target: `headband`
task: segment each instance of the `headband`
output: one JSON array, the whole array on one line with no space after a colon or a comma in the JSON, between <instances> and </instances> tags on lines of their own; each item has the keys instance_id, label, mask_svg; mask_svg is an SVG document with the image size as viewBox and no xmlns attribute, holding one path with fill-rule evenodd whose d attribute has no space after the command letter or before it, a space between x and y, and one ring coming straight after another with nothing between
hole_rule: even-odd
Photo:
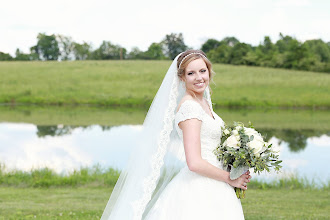
<instances>
[{"instance_id":1,"label":"headband","mask_svg":"<svg viewBox=\"0 0 330 220\"><path fill-rule=\"evenodd\" d=\"M191 53L185 56L181 61L179 65L178 69L180 69L182 62L188 57L194 54L196 54L200 55L206 59L208 58L206 56L202 54L197 52L192 52L194 53Z\"/></svg>"}]
</instances>

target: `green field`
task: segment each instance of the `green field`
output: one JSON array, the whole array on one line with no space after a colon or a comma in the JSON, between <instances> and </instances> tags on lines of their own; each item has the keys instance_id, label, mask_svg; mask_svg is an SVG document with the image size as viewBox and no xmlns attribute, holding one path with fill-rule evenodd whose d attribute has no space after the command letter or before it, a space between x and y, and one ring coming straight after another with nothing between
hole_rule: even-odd
<instances>
[{"instance_id":1,"label":"green field","mask_svg":"<svg viewBox=\"0 0 330 220\"><path fill-rule=\"evenodd\" d=\"M48 169L33 170L29 172L25 172L17 170L5 172L5 165L0 165L0 219L67 219L99 219L107 202L118 177L119 173L112 169L103 170L100 166L95 166L91 168L84 168L66 175L60 175ZM330 182L324 183L321 187L317 188L314 182L310 182L305 178L300 178L293 176L267 183L253 180L249 183L246 198L242 200L243 207L246 219L328 219L330 210Z\"/></svg>"},{"instance_id":2,"label":"green field","mask_svg":"<svg viewBox=\"0 0 330 220\"><path fill-rule=\"evenodd\" d=\"M75 61L71 62L0 62L0 103L21 104L54 104L61 105L84 104L148 108L170 64L170 61ZM329 96L330 92L330 75L325 73L287 70L257 67L237 66L215 64L213 69L216 73L214 80L215 84L211 85L213 92L212 99L217 109L222 106L231 107L263 106L280 107L330 108Z\"/></svg>"},{"instance_id":3,"label":"green field","mask_svg":"<svg viewBox=\"0 0 330 220\"><path fill-rule=\"evenodd\" d=\"M111 193L111 188L86 187L70 188L22 188L0 187L0 220L33 219L84 219L88 220L100 218ZM276 189L263 190L253 189L247 189L246 198L241 200L246 220L259 219L329 219L330 207L330 191L312 190L292 190L284 189L280 190Z\"/></svg>"}]
</instances>

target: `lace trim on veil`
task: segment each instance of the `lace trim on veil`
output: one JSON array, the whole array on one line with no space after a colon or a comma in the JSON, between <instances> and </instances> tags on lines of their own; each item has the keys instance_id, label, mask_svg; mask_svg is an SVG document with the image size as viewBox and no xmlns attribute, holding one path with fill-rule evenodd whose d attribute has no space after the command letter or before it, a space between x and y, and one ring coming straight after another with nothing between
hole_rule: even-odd
<instances>
[{"instance_id":1,"label":"lace trim on veil","mask_svg":"<svg viewBox=\"0 0 330 220\"><path fill-rule=\"evenodd\" d=\"M173 122L175 114L175 109L177 104L178 90L179 81L178 77L174 77L169 98L169 104L166 110L164 120L164 124L158 142L158 146L157 153L152 157L151 162L151 166L152 170L149 176L146 177L143 182L143 193L141 198L136 201L132 202L133 209L134 213L134 220L141 220L146 207L148 203L151 199L153 193L157 185L157 181L160 175L160 170L164 163L164 158L170 139L170 135L173 129Z\"/></svg>"}]
</instances>

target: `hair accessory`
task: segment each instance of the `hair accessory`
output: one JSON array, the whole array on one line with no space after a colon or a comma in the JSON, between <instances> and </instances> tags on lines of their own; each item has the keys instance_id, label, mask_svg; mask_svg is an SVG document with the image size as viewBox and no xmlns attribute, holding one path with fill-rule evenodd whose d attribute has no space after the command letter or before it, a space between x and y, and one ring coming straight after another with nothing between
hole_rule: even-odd
<instances>
[{"instance_id":1,"label":"hair accessory","mask_svg":"<svg viewBox=\"0 0 330 220\"><path fill-rule=\"evenodd\" d=\"M185 56L181 61L179 65L179 68L177 69L180 69L182 62L188 57L194 54L196 54L200 55L206 59L208 58L206 56L202 54L197 52L192 52L194 53L191 53Z\"/></svg>"}]
</instances>

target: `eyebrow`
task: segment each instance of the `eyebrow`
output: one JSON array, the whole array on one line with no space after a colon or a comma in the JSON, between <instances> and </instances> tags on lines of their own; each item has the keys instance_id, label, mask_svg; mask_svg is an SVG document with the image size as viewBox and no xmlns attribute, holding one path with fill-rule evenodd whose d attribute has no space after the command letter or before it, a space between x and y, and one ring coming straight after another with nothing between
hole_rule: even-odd
<instances>
[{"instance_id":1,"label":"eyebrow","mask_svg":"<svg viewBox=\"0 0 330 220\"><path fill-rule=\"evenodd\" d=\"M195 70L187 70L187 72L195 72ZM203 68L205 67L202 68L198 71L203 70L208 68Z\"/></svg>"}]
</instances>

